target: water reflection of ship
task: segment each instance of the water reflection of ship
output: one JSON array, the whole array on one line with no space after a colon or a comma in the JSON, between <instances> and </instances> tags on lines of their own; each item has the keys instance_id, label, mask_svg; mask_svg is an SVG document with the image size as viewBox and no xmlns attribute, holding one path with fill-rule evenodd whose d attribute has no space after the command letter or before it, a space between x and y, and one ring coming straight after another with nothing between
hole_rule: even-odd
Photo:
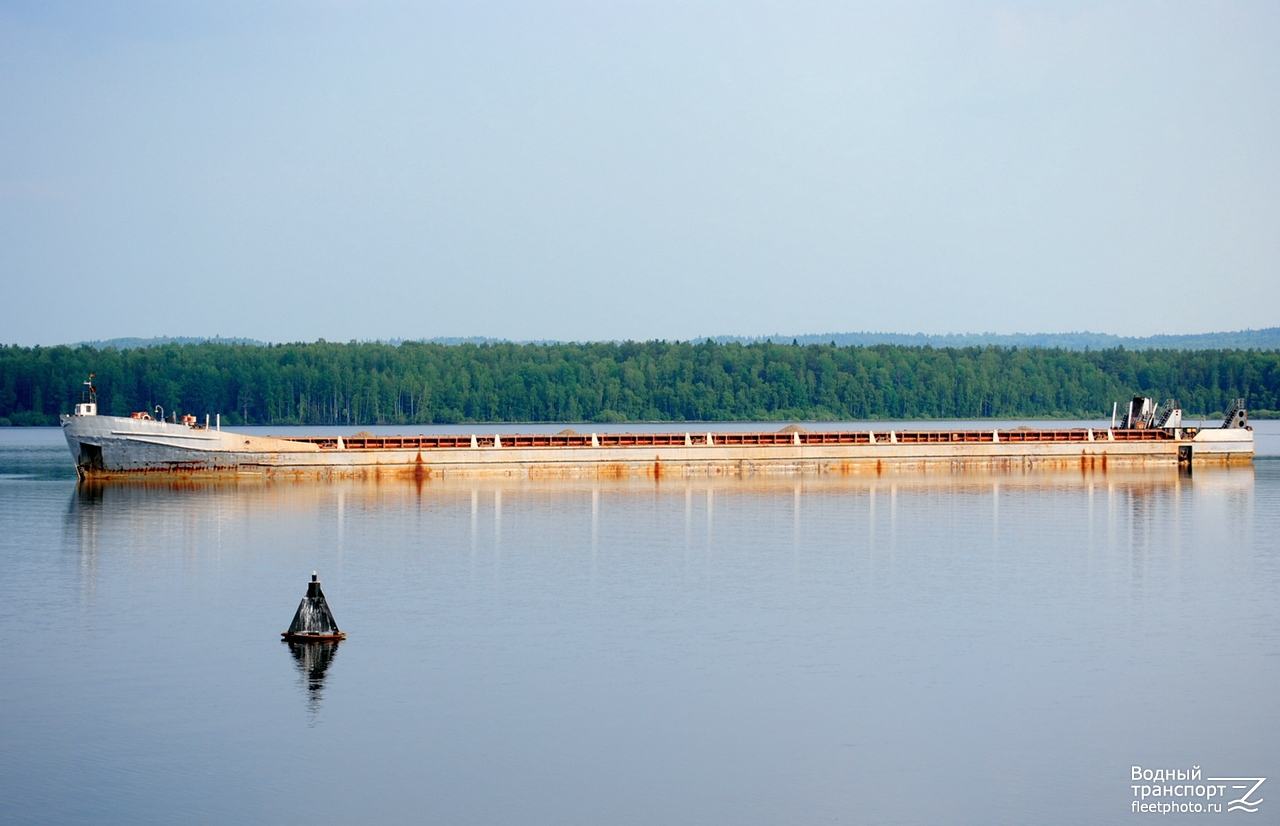
<instances>
[{"instance_id":1,"label":"water reflection of ship","mask_svg":"<svg viewBox=\"0 0 1280 826\"><path fill-rule=\"evenodd\" d=\"M308 709L313 717L318 713L323 694L326 673L335 656L340 643L336 641L326 642L296 642L284 641L293 656L307 694Z\"/></svg>"},{"instance_id":2,"label":"water reflection of ship","mask_svg":"<svg viewBox=\"0 0 1280 826\"><path fill-rule=\"evenodd\" d=\"M76 558L80 598L83 604L91 604L95 597L98 575L97 569L98 555L104 525L108 522L103 505L103 491L101 486L87 486L80 483L73 491L63 518L62 548Z\"/></svg>"}]
</instances>

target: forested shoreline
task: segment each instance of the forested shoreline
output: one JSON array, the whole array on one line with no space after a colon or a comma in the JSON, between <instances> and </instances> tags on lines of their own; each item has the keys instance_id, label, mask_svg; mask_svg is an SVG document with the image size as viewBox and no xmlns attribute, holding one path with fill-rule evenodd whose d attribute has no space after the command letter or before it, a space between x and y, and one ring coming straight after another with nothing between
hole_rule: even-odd
<instances>
[{"instance_id":1,"label":"forested shoreline","mask_svg":"<svg viewBox=\"0 0 1280 826\"><path fill-rule=\"evenodd\" d=\"M431 424L473 422L563 422L1109 417L1112 402L1137 394L1178 399L1190 417L1217 413L1242 396L1254 412L1280 411L1280 350L1070 350L996 347L937 348L884 345L866 347L823 344L647 342L548 344L319 343L252 345L207 342L121 350L80 347L0 347L0 425L50 425L74 404L89 373L95 373L101 413L121 416L162 405L166 412L221 414L225 424Z\"/></svg>"}]
</instances>

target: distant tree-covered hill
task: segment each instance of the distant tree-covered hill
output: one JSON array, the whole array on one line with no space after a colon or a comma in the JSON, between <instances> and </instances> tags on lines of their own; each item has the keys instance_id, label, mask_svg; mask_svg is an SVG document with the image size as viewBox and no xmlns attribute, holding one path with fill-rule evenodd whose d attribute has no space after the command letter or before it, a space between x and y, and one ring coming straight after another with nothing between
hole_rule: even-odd
<instances>
[{"instance_id":1,"label":"distant tree-covered hill","mask_svg":"<svg viewBox=\"0 0 1280 826\"><path fill-rule=\"evenodd\" d=\"M1012 334L978 333L934 335L869 332L758 336L715 336L708 339L720 343L762 343L835 344L839 346L871 346L887 344L914 347L954 348L991 346L1052 348L1072 350L1098 350L1122 347L1129 349L1245 349L1280 350L1280 327L1256 330L1180 335L1160 335L1145 337L1129 337L1092 332ZM214 338L189 337L119 338L81 343L100 349L132 349L173 344L215 343L265 345L263 341L241 338ZM453 345L468 344L559 344L564 342L545 340L512 342L507 339L476 337L441 337L417 340L421 343ZM399 346L407 340L395 338L377 342Z\"/></svg>"},{"instance_id":2,"label":"distant tree-covered hill","mask_svg":"<svg viewBox=\"0 0 1280 826\"><path fill-rule=\"evenodd\" d=\"M97 349L115 349L120 350L159 346L169 344L181 344L179 345L209 343L265 345L265 342L252 339L240 338L225 338L218 336L212 337L153 337L149 338L127 337L81 342L73 346L85 345Z\"/></svg>"},{"instance_id":3,"label":"distant tree-covered hill","mask_svg":"<svg viewBox=\"0 0 1280 826\"><path fill-rule=\"evenodd\" d=\"M1280 326L1266 329L1180 335L1158 335L1146 337L1131 337L1089 332L1013 334L977 333L936 335L865 332L762 337L715 337L715 341L747 343L770 340L811 344L833 343L842 346L871 346L885 344L908 346L957 347L987 346L1057 348L1071 350L1098 350L1122 347L1129 349L1170 349L1193 350L1216 349L1243 349L1280 350Z\"/></svg>"},{"instance_id":4,"label":"distant tree-covered hill","mask_svg":"<svg viewBox=\"0 0 1280 826\"><path fill-rule=\"evenodd\" d=\"M220 413L228 424L399 424L477 421L640 421L813 420L886 418L1093 417L1109 415L1112 403L1136 393L1179 400L1190 415L1224 410L1235 397L1246 397L1252 409L1280 410L1280 351L1096 350L978 347L956 348L664 342L564 344L341 344L322 342L263 346L224 343L170 344L142 348L0 347L0 424L51 424L74 403L88 373L97 373L101 412L122 415L162 405L168 412Z\"/></svg>"}]
</instances>

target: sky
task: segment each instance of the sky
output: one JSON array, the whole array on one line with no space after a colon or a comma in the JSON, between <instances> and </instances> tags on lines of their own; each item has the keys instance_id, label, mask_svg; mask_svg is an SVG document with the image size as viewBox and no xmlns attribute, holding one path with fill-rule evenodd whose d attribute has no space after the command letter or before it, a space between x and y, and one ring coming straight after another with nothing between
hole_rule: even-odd
<instances>
[{"instance_id":1,"label":"sky","mask_svg":"<svg viewBox=\"0 0 1280 826\"><path fill-rule=\"evenodd\" d=\"M1280 3L1048 3L458 2L0 2L0 343L32 345L133 336L233 336L282 341L488 336L515 339L602 340L859 331L1187 333L1280 326Z\"/></svg>"}]
</instances>

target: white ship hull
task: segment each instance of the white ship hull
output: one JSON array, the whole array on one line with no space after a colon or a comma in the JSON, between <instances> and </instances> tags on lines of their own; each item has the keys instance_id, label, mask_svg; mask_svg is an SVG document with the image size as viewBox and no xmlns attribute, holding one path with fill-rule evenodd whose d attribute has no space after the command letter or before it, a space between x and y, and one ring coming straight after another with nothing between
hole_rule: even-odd
<instances>
[{"instance_id":1,"label":"white ship hull","mask_svg":"<svg viewBox=\"0 0 1280 826\"><path fill-rule=\"evenodd\" d=\"M621 476L679 476L766 473L859 473L889 469L1045 467L1103 470L1112 465L1174 465L1241 464L1252 462L1254 435L1248 428L1152 431L1001 431L903 432L883 431L840 434L848 443L831 443L820 434L676 434L586 437L378 437L343 441L335 437L308 439L260 437L227 431L143 419L90 415L63 415L61 423L80 478L126 478L155 474L191 477L260 476L307 478L497 476L564 477Z\"/></svg>"}]
</instances>

